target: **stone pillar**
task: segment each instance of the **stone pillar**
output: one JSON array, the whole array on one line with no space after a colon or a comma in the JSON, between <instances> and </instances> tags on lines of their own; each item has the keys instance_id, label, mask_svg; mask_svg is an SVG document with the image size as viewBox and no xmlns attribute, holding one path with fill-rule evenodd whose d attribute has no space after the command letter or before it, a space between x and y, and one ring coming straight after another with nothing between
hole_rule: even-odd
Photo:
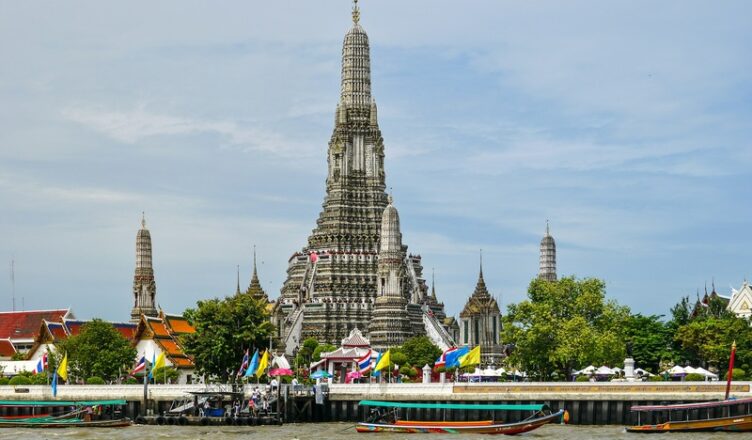
<instances>
[{"instance_id":1,"label":"stone pillar","mask_svg":"<svg viewBox=\"0 0 752 440\"><path fill-rule=\"evenodd\" d=\"M440 375L440 383L444 384L445 382L446 384L446 372L441 372Z\"/></svg>"},{"instance_id":2,"label":"stone pillar","mask_svg":"<svg viewBox=\"0 0 752 440\"><path fill-rule=\"evenodd\" d=\"M633 358L626 358L624 361L624 375L626 380L630 381L635 379L634 368L635 362Z\"/></svg>"},{"instance_id":3,"label":"stone pillar","mask_svg":"<svg viewBox=\"0 0 752 440\"><path fill-rule=\"evenodd\" d=\"M423 382L421 383L431 383L431 367L427 364L422 368L423 374Z\"/></svg>"}]
</instances>

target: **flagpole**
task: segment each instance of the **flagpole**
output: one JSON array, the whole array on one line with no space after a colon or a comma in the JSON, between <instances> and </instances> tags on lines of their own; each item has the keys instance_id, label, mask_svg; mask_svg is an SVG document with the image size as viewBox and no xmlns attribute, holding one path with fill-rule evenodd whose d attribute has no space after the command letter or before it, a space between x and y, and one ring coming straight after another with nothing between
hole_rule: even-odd
<instances>
[{"instance_id":1,"label":"flagpole","mask_svg":"<svg viewBox=\"0 0 752 440\"><path fill-rule=\"evenodd\" d=\"M725 394L725 400L729 399L731 383L732 381L733 371L735 358L736 344L734 340L732 347L730 359L729 364L728 376Z\"/></svg>"},{"instance_id":2,"label":"flagpole","mask_svg":"<svg viewBox=\"0 0 752 440\"><path fill-rule=\"evenodd\" d=\"M148 380L149 364L147 360L145 359L146 353L144 353L144 361L145 365L144 370L144 378L143 399L142 416L146 417L147 413L148 389Z\"/></svg>"}]
</instances>

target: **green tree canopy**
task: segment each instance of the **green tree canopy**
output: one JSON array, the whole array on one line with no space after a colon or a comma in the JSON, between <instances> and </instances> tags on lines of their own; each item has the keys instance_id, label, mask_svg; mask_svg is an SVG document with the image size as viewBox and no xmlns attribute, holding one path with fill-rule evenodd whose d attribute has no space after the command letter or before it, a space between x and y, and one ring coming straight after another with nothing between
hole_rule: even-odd
<instances>
[{"instance_id":1,"label":"green tree canopy","mask_svg":"<svg viewBox=\"0 0 752 440\"><path fill-rule=\"evenodd\" d=\"M266 302L258 300L247 294L240 294L231 297L198 301L196 308L186 310L185 316L196 329L195 333L182 336L181 340L187 353L193 356L198 373L217 377L223 381L234 378L246 349L263 348L267 347L273 331L266 308Z\"/></svg>"},{"instance_id":2,"label":"green tree canopy","mask_svg":"<svg viewBox=\"0 0 752 440\"><path fill-rule=\"evenodd\" d=\"M68 354L68 361L69 377L86 378L97 376L109 381L117 378L123 372L132 367L137 351L131 346L131 342L115 329L113 325L99 319L93 319L82 326L79 334L65 339L58 344L56 358L50 361L50 371L58 364L64 353Z\"/></svg>"},{"instance_id":3,"label":"green tree canopy","mask_svg":"<svg viewBox=\"0 0 752 440\"><path fill-rule=\"evenodd\" d=\"M502 340L516 346L508 361L512 365L522 369L535 378L549 380L555 375L560 378L566 378L573 369L592 364L621 364L625 354L625 326L629 316L629 309L605 298L605 286L603 281L593 278L578 280L572 276L553 282L535 279L529 285L527 300L509 306L502 330Z\"/></svg>"},{"instance_id":4,"label":"green tree canopy","mask_svg":"<svg viewBox=\"0 0 752 440\"><path fill-rule=\"evenodd\" d=\"M432 367L437 358L442 354L442 350L438 347L426 336L416 336L406 340L399 349L400 352L405 354L408 363L413 366L420 368L427 364Z\"/></svg>"},{"instance_id":5,"label":"green tree canopy","mask_svg":"<svg viewBox=\"0 0 752 440\"><path fill-rule=\"evenodd\" d=\"M629 317L626 322L625 333L626 340L632 345L632 354L637 367L656 373L660 371L660 362L663 360L673 360L673 354L672 348L673 342L673 335L669 326L660 319L663 317L655 315L645 316L637 314Z\"/></svg>"}]
</instances>

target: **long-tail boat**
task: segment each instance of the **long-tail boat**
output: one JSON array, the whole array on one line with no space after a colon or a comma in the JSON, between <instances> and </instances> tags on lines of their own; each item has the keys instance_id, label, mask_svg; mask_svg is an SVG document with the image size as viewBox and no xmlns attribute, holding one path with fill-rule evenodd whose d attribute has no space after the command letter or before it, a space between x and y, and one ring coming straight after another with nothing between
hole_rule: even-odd
<instances>
[{"instance_id":1,"label":"long-tail boat","mask_svg":"<svg viewBox=\"0 0 752 440\"><path fill-rule=\"evenodd\" d=\"M637 425L626 428L628 432L649 433L672 432L731 431L739 432L744 431L752 431L752 398L734 399L710 402L683 404L643 406L634 406L630 409L637 414Z\"/></svg>"},{"instance_id":2,"label":"long-tail boat","mask_svg":"<svg viewBox=\"0 0 752 440\"><path fill-rule=\"evenodd\" d=\"M630 409L637 414L637 424L626 428L627 432L646 433L721 431L741 432L752 431L752 398L736 399L730 398L730 391L733 374L736 345L734 341L731 349L726 390L724 400L696 403L665 405L634 406Z\"/></svg>"},{"instance_id":3,"label":"long-tail boat","mask_svg":"<svg viewBox=\"0 0 752 440\"><path fill-rule=\"evenodd\" d=\"M388 432L393 433L464 433L487 434L502 434L513 435L531 431L549 423L558 423L566 419L564 410L552 411L547 405L537 404L522 405L512 404L466 404L444 403L412 403L363 400L359 402L359 406L371 407L368 420L357 424L356 429L358 433ZM409 414L412 409L442 410L445 415L447 411L488 411L493 415L497 411L531 411L530 416L518 422L505 423L494 419L475 421L459 421L409 420Z\"/></svg>"},{"instance_id":4,"label":"long-tail boat","mask_svg":"<svg viewBox=\"0 0 752 440\"><path fill-rule=\"evenodd\" d=\"M63 401L52 400L54 401L0 401L0 407L8 408L12 407L31 414L0 416L0 428L54 428L77 427L123 427L132 425L131 420L126 417L118 417L115 409L127 405L125 400L64 401ZM57 408L68 408L55 416L53 411ZM99 411L104 407L105 411Z\"/></svg>"}]
</instances>

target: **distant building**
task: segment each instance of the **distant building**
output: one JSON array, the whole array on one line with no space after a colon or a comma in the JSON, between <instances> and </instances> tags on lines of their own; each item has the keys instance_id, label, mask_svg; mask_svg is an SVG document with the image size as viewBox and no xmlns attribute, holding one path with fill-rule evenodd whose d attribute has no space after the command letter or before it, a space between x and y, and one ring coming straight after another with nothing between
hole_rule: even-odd
<instances>
[{"instance_id":1,"label":"distant building","mask_svg":"<svg viewBox=\"0 0 752 440\"><path fill-rule=\"evenodd\" d=\"M54 309L50 310L22 311L0 312L0 340L6 340L7 342L0 342L0 356L10 355L8 357L16 353L26 353L35 345L35 341L41 326L44 321L51 322L61 322L66 319L73 319L74 316L70 309ZM8 344L12 345L13 349L8 346Z\"/></svg>"},{"instance_id":2,"label":"distant building","mask_svg":"<svg viewBox=\"0 0 752 440\"><path fill-rule=\"evenodd\" d=\"M726 309L733 313L738 317L749 319L752 319L752 288L749 283L745 280L739 290L732 289L732 294Z\"/></svg>"},{"instance_id":3,"label":"distant building","mask_svg":"<svg viewBox=\"0 0 752 440\"><path fill-rule=\"evenodd\" d=\"M180 340L181 335L195 333L195 328L189 324L185 318L179 315L172 315L161 312L158 317L142 315L133 339L133 344L137 351L137 358L145 356L149 362L164 352L166 365L174 368L179 372L178 383L183 384L195 382L195 366L192 359L185 353Z\"/></svg>"}]
</instances>

